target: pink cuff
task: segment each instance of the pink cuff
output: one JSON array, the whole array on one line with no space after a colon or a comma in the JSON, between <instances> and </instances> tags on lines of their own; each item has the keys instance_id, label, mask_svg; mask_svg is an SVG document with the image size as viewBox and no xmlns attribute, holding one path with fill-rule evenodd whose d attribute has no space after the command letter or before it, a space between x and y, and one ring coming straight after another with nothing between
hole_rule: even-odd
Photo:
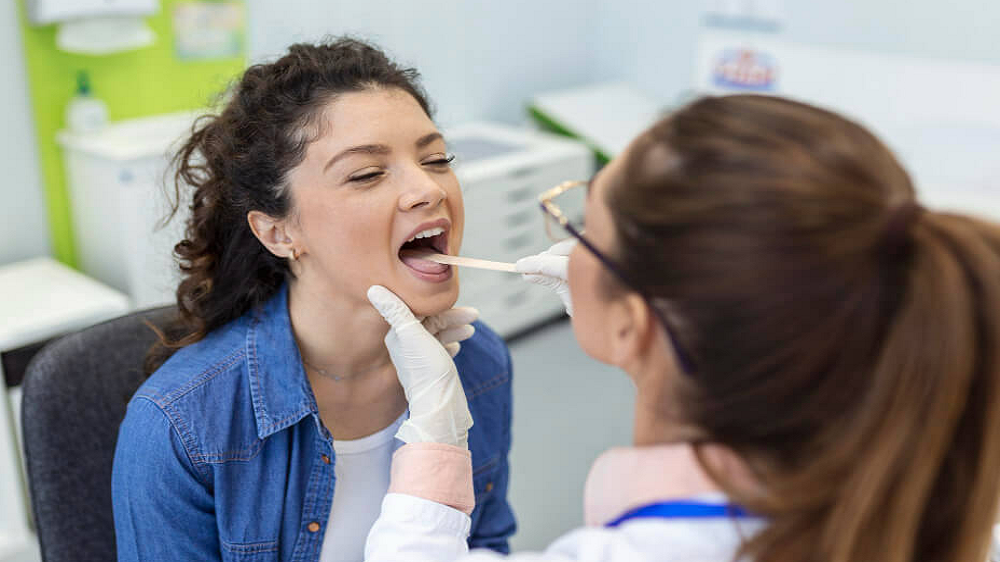
<instances>
[{"instance_id":1,"label":"pink cuff","mask_svg":"<svg viewBox=\"0 0 1000 562\"><path fill-rule=\"evenodd\" d=\"M418 442L404 445L394 453L391 468L391 478L388 492L407 494L450 506L470 515L475 505L472 477L471 452L467 449L438 443Z\"/></svg>"}]
</instances>

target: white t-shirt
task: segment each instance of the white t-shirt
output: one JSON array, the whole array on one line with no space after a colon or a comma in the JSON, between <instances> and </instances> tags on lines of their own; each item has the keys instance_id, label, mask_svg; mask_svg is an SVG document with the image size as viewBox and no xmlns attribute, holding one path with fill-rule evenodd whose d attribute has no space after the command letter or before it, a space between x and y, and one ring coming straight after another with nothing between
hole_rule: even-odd
<instances>
[{"instance_id":1,"label":"white t-shirt","mask_svg":"<svg viewBox=\"0 0 1000 562\"><path fill-rule=\"evenodd\" d=\"M389 426L371 435L355 440L333 440L334 470L336 479L331 510L320 554L320 562L361 562L364 558L364 546L370 529L380 513L381 505L389 486L391 459L396 447L394 436L408 414L404 414Z\"/></svg>"}]
</instances>

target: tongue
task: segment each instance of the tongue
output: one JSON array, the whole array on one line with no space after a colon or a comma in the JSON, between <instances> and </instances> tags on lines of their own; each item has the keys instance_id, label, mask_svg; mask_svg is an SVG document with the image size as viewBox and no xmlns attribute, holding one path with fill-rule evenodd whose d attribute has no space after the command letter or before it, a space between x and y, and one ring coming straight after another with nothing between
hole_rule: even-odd
<instances>
[{"instance_id":1,"label":"tongue","mask_svg":"<svg viewBox=\"0 0 1000 562\"><path fill-rule=\"evenodd\" d=\"M439 274L445 272L449 266L445 264L441 264L419 257L427 252L423 252L415 250L404 250L399 253L401 261L409 267L420 272L430 274Z\"/></svg>"}]
</instances>

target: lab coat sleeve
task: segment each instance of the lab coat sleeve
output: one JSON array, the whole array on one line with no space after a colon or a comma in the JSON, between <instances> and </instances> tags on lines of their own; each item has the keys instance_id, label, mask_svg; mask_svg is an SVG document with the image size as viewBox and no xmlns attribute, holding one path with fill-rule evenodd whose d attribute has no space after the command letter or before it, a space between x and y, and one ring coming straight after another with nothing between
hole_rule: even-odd
<instances>
[{"instance_id":1,"label":"lab coat sleeve","mask_svg":"<svg viewBox=\"0 0 1000 562\"><path fill-rule=\"evenodd\" d=\"M468 552L466 540L470 530L471 518L461 511L429 500L402 493L387 493L383 501L381 513L369 533L365 549L365 562L445 562L458 559Z\"/></svg>"},{"instance_id":2,"label":"lab coat sleeve","mask_svg":"<svg viewBox=\"0 0 1000 562\"><path fill-rule=\"evenodd\" d=\"M485 549L469 552L466 540L471 526L471 519L465 513L436 502L405 494L389 493L384 497L381 514L369 533L365 551L365 562L568 562L572 559L557 555L535 553L507 556Z\"/></svg>"},{"instance_id":3,"label":"lab coat sleeve","mask_svg":"<svg viewBox=\"0 0 1000 562\"><path fill-rule=\"evenodd\" d=\"M471 526L471 518L459 510L425 499L401 493L389 493L384 498L380 516L373 526L368 537L365 550L365 562L571 562L575 560L602 560L603 545L596 545L598 557L579 557L576 538L559 541L546 552L523 553L507 556L485 549L479 549L469 552L466 540Z\"/></svg>"}]
</instances>

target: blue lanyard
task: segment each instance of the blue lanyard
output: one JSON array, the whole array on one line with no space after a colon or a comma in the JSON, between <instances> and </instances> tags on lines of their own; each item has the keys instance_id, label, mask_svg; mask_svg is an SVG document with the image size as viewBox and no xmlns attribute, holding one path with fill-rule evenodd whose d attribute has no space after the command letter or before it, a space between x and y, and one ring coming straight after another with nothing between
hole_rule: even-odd
<instances>
[{"instance_id":1,"label":"blue lanyard","mask_svg":"<svg viewBox=\"0 0 1000 562\"><path fill-rule=\"evenodd\" d=\"M744 518L752 516L744 509L734 504L712 504L690 501L671 501L647 504L630 510L617 518L606 524L606 527L615 527L628 520L640 518L676 518L693 519L716 518Z\"/></svg>"}]
</instances>

